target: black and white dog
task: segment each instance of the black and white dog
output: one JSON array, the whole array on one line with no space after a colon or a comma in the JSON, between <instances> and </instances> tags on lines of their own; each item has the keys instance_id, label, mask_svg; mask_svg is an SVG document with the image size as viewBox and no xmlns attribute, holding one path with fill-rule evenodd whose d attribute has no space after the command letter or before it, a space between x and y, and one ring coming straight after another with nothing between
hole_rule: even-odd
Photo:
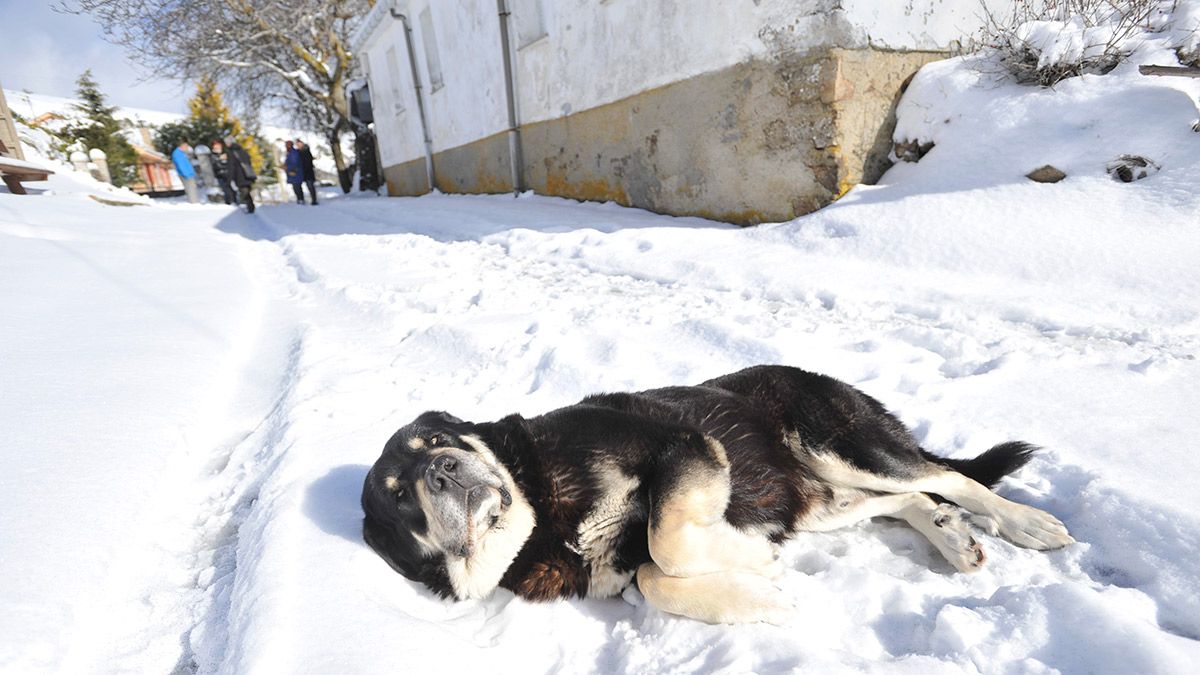
<instances>
[{"instance_id":1,"label":"black and white dog","mask_svg":"<svg viewBox=\"0 0 1200 675\"><path fill-rule=\"evenodd\" d=\"M448 598L482 598L501 586L529 600L618 595L634 578L648 601L662 610L710 622L785 621L791 610L770 581L782 572L776 546L795 532L834 530L878 515L902 519L922 534L959 572L977 571L986 559L971 525L1030 549L1054 549L1073 542L1064 525L1048 513L1001 498L988 487L1024 464L1036 448L1020 441L1001 444L970 460L948 460L928 454L880 403L839 380L790 367L758 366L692 386L590 396L579 403L528 420L516 414L491 423L469 423L442 412L426 412L394 434L366 478L362 495L365 541L400 573Z\"/></svg>"}]
</instances>

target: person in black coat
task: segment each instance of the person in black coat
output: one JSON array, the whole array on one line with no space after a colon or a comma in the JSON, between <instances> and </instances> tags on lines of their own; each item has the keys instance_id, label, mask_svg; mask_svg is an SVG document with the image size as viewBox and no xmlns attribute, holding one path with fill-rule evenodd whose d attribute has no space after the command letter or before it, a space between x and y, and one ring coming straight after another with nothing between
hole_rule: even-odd
<instances>
[{"instance_id":1,"label":"person in black coat","mask_svg":"<svg viewBox=\"0 0 1200 675\"><path fill-rule=\"evenodd\" d=\"M239 201L246 205L248 213L254 213L255 205L252 198L251 189L257 177L248 154L231 136L226 138L229 172L229 176L232 183L237 186L239 194Z\"/></svg>"},{"instance_id":2,"label":"person in black coat","mask_svg":"<svg viewBox=\"0 0 1200 675\"><path fill-rule=\"evenodd\" d=\"M222 140L214 139L211 144L211 152L209 156L214 176L222 190L225 204L238 204L237 195L231 183L229 172L229 157Z\"/></svg>"},{"instance_id":3,"label":"person in black coat","mask_svg":"<svg viewBox=\"0 0 1200 675\"><path fill-rule=\"evenodd\" d=\"M295 139L294 147L300 152L300 156L303 180L308 189L310 196L312 205L318 204L315 188L315 181L316 181L313 156L308 146L301 139Z\"/></svg>"}]
</instances>

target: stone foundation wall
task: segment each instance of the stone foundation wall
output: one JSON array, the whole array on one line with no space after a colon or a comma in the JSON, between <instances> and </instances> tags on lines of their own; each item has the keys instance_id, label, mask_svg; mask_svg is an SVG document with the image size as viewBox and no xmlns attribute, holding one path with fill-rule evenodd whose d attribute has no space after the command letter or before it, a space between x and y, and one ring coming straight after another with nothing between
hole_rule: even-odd
<instances>
[{"instance_id":1,"label":"stone foundation wall","mask_svg":"<svg viewBox=\"0 0 1200 675\"><path fill-rule=\"evenodd\" d=\"M895 107L904 83L921 65L943 57L941 53L832 49L801 55L780 54L685 80L561 118L521 126L524 185L538 193L585 200L608 201L674 215L696 215L744 225L787 220L823 207L860 182L873 183L887 169ZM502 133L434 155L437 186L445 192L505 192L511 190L507 138ZM424 163L420 159L384 169L391 194L418 194L425 191Z\"/></svg>"}]
</instances>

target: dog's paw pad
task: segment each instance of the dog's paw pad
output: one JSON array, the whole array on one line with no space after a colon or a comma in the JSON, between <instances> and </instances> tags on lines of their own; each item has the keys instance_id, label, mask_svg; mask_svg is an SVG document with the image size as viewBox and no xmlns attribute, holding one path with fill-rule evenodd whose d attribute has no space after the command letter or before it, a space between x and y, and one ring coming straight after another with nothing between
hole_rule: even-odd
<instances>
[{"instance_id":1,"label":"dog's paw pad","mask_svg":"<svg viewBox=\"0 0 1200 675\"><path fill-rule=\"evenodd\" d=\"M969 525L971 515L956 506L941 504L932 513L932 523L935 527L931 540L942 555L960 572L974 572L980 570L987 558L979 541L972 536Z\"/></svg>"}]
</instances>

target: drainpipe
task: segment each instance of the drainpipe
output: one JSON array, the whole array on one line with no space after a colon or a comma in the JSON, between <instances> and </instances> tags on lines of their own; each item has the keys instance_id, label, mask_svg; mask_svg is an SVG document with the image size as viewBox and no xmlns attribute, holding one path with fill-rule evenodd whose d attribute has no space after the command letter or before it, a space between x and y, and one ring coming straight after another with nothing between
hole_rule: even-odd
<instances>
[{"instance_id":1,"label":"drainpipe","mask_svg":"<svg viewBox=\"0 0 1200 675\"><path fill-rule=\"evenodd\" d=\"M423 99L421 81L418 70L413 46L412 27L406 15L398 12L393 6L389 10L392 17L401 21L404 28L406 44L417 103L419 117L424 143L428 187L431 192L437 188L434 173L432 140L427 122Z\"/></svg>"},{"instance_id":2,"label":"drainpipe","mask_svg":"<svg viewBox=\"0 0 1200 675\"><path fill-rule=\"evenodd\" d=\"M513 76L509 34L509 18L511 14L507 0L497 0L499 16L507 104L508 126L507 132L509 145L511 178L515 197L521 193L521 154L520 131L517 121L514 80Z\"/></svg>"}]
</instances>

